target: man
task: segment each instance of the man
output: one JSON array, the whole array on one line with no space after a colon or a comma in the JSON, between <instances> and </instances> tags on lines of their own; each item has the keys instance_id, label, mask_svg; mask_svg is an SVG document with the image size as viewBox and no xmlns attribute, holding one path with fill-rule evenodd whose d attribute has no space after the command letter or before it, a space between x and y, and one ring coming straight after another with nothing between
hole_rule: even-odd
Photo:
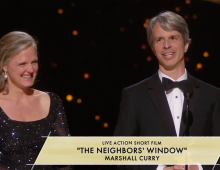
<instances>
[{"instance_id":1,"label":"man","mask_svg":"<svg viewBox=\"0 0 220 170\"><path fill-rule=\"evenodd\" d=\"M193 122L189 130L189 136L220 136L220 91L216 88L197 79L191 76L185 69L184 54L188 49L189 43L189 33L186 21L180 16L172 12L166 11L152 18L147 28L147 33L148 41L154 54L157 58L159 63L159 71L151 77L127 88L123 89L121 105L120 106L120 112L117 125L114 134L116 136L182 136L185 131L185 125L183 122L183 116L182 114L186 107L185 89L178 86L176 86L170 89L164 89L167 87L166 82L170 80L174 82L190 82L192 88L190 94L190 100L189 109L193 115ZM165 165L150 165L148 166L121 166L126 169L137 170L159 170L184 169L184 165L167 166ZM212 169L212 166L191 165L187 167L191 170Z\"/></svg>"}]
</instances>

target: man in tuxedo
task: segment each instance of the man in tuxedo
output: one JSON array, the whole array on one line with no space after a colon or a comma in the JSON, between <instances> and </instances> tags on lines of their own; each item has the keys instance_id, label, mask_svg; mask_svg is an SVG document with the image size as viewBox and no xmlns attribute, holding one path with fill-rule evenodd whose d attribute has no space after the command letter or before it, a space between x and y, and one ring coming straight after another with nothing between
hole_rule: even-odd
<instances>
[{"instance_id":1,"label":"man in tuxedo","mask_svg":"<svg viewBox=\"0 0 220 170\"><path fill-rule=\"evenodd\" d=\"M220 136L220 91L216 88L195 78L188 73L185 68L184 53L187 52L189 44L189 35L188 26L185 20L179 15L169 11L158 14L158 15L152 18L147 28L147 38L153 52L157 58L159 63L159 70L151 77L129 87L123 89L118 122L114 134L116 136L182 136L185 131L185 125L183 122L183 114L186 107L186 91L181 84L185 84L187 86L191 86L191 90L188 91L189 97L189 109L193 116L193 122L189 130L189 136ZM179 169L183 170L185 166L181 165L168 166L164 165L149 165L147 166L121 166L121 168L132 170L168 170ZM190 170L201 170L212 169L212 166L191 165L187 167Z\"/></svg>"}]
</instances>

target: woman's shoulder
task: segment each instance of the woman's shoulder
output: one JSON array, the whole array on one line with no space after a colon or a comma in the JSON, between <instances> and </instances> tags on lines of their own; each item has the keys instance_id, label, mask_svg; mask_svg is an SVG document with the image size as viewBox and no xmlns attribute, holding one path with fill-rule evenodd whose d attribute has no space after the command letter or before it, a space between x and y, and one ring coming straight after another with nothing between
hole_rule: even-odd
<instances>
[{"instance_id":1,"label":"woman's shoulder","mask_svg":"<svg viewBox=\"0 0 220 170\"><path fill-rule=\"evenodd\" d=\"M50 97L55 98L60 98L56 93L52 92L45 91L41 91L36 89L34 89L34 95L37 96L44 97L48 97L52 98Z\"/></svg>"},{"instance_id":2,"label":"woman's shoulder","mask_svg":"<svg viewBox=\"0 0 220 170\"><path fill-rule=\"evenodd\" d=\"M50 104L55 103L62 103L62 101L59 96L55 93L54 92L42 91L34 89L36 94L37 95L41 97L41 101L43 102L45 101L47 102L48 101L52 103Z\"/></svg>"},{"instance_id":3,"label":"woman's shoulder","mask_svg":"<svg viewBox=\"0 0 220 170\"><path fill-rule=\"evenodd\" d=\"M55 93L54 92L42 91L36 90L36 95L37 93L40 97L41 103L42 106L49 105L49 111L50 115L57 115L55 114L50 114L53 113L57 113L57 110L59 110L63 108L63 103L59 96Z\"/></svg>"}]
</instances>

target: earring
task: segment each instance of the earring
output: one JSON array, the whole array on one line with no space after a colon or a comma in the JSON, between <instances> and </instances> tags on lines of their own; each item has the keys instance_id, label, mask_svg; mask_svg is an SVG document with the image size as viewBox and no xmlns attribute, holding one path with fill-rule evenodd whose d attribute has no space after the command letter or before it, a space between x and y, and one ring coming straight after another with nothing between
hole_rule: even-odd
<instances>
[{"instance_id":1,"label":"earring","mask_svg":"<svg viewBox=\"0 0 220 170\"><path fill-rule=\"evenodd\" d=\"M7 79L8 75L7 77L7 72L5 70L4 75L4 79Z\"/></svg>"}]
</instances>

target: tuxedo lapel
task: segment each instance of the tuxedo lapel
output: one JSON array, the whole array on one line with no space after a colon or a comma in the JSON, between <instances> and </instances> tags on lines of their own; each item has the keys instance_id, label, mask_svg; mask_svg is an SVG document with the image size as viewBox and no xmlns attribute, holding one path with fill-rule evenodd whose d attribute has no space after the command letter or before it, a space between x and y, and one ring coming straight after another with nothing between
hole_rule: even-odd
<instances>
[{"instance_id":1,"label":"tuxedo lapel","mask_svg":"<svg viewBox=\"0 0 220 170\"><path fill-rule=\"evenodd\" d=\"M195 108L197 104L199 97L200 94L199 85L194 77L192 77L187 71L187 76L188 78L186 79L190 80L193 84L193 92L189 102L189 109L192 113L193 114L195 110ZM182 136L185 130L185 124L183 122L183 115L182 118L180 128L180 133L179 133L180 135L178 136ZM186 101L184 98L183 111L183 113L186 108Z\"/></svg>"},{"instance_id":2,"label":"tuxedo lapel","mask_svg":"<svg viewBox=\"0 0 220 170\"><path fill-rule=\"evenodd\" d=\"M188 79L192 82L194 87L192 96L190 100L189 107L190 111L193 113L194 113L196 105L198 101L200 93L199 86L199 85L194 77L193 78L190 74L186 73L188 74Z\"/></svg>"},{"instance_id":3,"label":"tuxedo lapel","mask_svg":"<svg viewBox=\"0 0 220 170\"><path fill-rule=\"evenodd\" d=\"M148 87L149 91L149 94L154 105L156 109L162 118L166 125L170 133L170 136L176 136L176 132L175 129L174 124L171 113L167 99L165 93L163 86L159 78L158 73L157 73L151 77L151 80Z\"/></svg>"}]
</instances>

